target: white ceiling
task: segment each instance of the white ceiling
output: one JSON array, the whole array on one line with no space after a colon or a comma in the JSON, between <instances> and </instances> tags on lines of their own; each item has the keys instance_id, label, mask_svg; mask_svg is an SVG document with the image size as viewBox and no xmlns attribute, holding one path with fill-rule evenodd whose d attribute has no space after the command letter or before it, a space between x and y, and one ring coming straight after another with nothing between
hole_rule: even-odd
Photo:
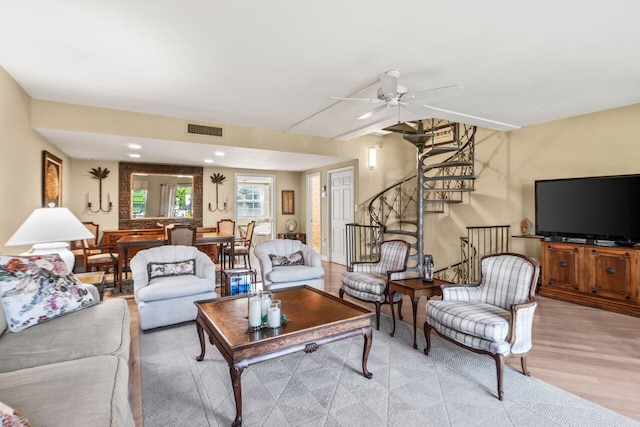
<instances>
[{"instance_id":1,"label":"white ceiling","mask_svg":"<svg viewBox=\"0 0 640 427\"><path fill-rule=\"evenodd\" d=\"M141 112L344 139L355 137L394 123L399 117L393 108L364 121L356 118L373 107L365 102L336 102L328 97L375 97L378 75L390 69L401 70L400 83L414 91L459 83L465 89L430 92L425 104L464 114L458 115L421 107L401 111L401 120L435 117L452 119L500 130L512 129L494 122L520 127L640 102L640 24L640 2L632 0L597 2L542 0L536 2L486 1L355 0L304 2L289 0L219 2L208 0L41 0L1 1L0 7L0 63L33 98ZM69 151L74 145L72 134L60 133L51 141ZM176 155L174 145L165 155ZM88 155L100 159L100 151Z\"/></svg>"}]
</instances>

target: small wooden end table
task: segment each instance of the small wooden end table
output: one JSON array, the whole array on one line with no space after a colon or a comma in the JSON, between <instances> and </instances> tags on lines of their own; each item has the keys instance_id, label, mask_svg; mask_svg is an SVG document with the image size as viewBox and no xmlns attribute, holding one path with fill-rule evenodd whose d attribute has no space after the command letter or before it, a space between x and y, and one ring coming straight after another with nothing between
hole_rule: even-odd
<instances>
[{"instance_id":1,"label":"small wooden end table","mask_svg":"<svg viewBox=\"0 0 640 427\"><path fill-rule=\"evenodd\" d=\"M442 296L442 291L440 286L444 284L451 284L449 282L434 278L433 282L426 282L421 278L412 278L410 279L403 279L391 280L389 283L389 292L391 303L390 302L393 322L393 329L390 336L394 337L396 326L394 303L393 302L395 293L400 293L409 296L412 302L413 322L413 347L417 350L416 331L417 306L420 298L424 296L428 299L434 296Z\"/></svg>"},{"instance_id":2,"label":"small wooden end table","mask_svg":"<svg viewBox=\"0 0 640 427\"><path fill-rule=\"evenodd\" d=\"M95 272L75 273L74 275L81 283L94 285L98 289L101 302L103 300L104 290L105 286L104 271L97 271Z\"/></svg>"}]
</instances>

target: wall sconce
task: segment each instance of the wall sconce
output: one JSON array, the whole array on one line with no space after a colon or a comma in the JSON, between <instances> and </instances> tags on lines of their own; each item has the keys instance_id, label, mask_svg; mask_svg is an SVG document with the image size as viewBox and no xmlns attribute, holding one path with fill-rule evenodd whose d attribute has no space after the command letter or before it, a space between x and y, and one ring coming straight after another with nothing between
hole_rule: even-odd
<instances>
[{"instance_id":1,"label":"wall sconce","mask_svg":"<svg viewBox=\"0 0 640 427\"><path fill-rule=\"evenodd\" d=\"M327 196L327 186L325 185L322 186L321 196L322 198L326 198Z\"/></svg>"},{"instance_id":2,"label":"wall sconce","mask_svg":"<svg viewBox=\"0 0 640 427\"><path fill-rule=\"evenodd\" d=\"M87 196L87 210L92 213L105 212L111 212L113 205L110 198L110 193L107 194L107 208L103 210L102 203L102 180L107 178L110 172L107 168L102 169L101 166L97 168L92 168L89 172L92 176L93 179L97 179L99 182L99 193L98 208L94 210L92 208L91 195L90 191Z\"/></svg>"},{"instance_id":3,"label":"wall sconce","mask_svg":"<svg viewBox=\"0 0 640 427\"><path fill-rule=\"evenodd\" d=\"M226 178L225 176L219 173L214 173L211 177L210 175L211 180L216 186L216 205L215 209L212 209L212 204L209 202L208 207L209 211L214 212L218 211L221 212L227 212L227 200L226 196L223 205L223 209L219 208L219 193L218 189L219 185L223 184L223 183Z\"/></svg>"},{"instance_id":4,"label":"wall sconce","mask_svg":"<svg viewBox=\"0 0 640 427\"><path fill-rule=\"evenodd\" d=\"M368 166L370 170L373 170L377 165L377 148L374 146L372 146L368 148Z\"/></svg>"}]
</instances>

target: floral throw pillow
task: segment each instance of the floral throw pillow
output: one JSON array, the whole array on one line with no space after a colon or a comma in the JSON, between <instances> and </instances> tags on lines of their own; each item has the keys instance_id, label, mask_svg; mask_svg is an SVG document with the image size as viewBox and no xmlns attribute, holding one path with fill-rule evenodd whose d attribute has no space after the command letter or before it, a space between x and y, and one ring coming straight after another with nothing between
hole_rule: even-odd
<instances>
[{"instance_id":1,"label":"floral throw pillow","mask_svg":"<svg viewBox=\"0 0 640 427\"><path fill-rule=\"evenodd\" d=\"M90 306L95 302L93 296L87 289L70 271L59 255L55 254L48 255L18 256L0 256L0 294L6 319L10 330L16 332L53 318Z\"/></svg>"},{"instance_id":2,"label":"floral throw pillow","mask_svg":"<svg viewBox=\"0 0 640 427\"><path fill-rule=\"evenodd\" d=\"M190 259L188 260L173 262L152 262L147 265L149 280L159 277L164 277L186 275L196 275L195 259Z\"/></svg>"},{"instance_id":3,"label":"floral throw pillow","mask_svg":"<svg viewBox=\"0 0 640 427\"><path fill-rule=\"evenodd\" d=\"M285 266L304 265L304 260L302 251L298 251L294 253L287 256L278 256L274 254L269 254L273 267L280 266Z\"/></svg>"},{"instance_id":4,"label":"floral throw pillow","mask_svg":"<svg viewBox=\"0 0 640 427\"><path fill-rule=\"evenodd\" d=\"M31 425L29 421L20 413L2 402L0 402L0 419L2 427L30 427Z\"/></svg>"}]
</instances>

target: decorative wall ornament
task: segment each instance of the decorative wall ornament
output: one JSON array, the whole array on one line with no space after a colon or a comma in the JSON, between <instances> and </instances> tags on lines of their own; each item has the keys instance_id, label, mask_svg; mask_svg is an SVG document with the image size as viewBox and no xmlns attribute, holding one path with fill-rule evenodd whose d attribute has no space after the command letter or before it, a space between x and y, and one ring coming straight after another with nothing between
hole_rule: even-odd
<instances>
[{"instance_id":1,"label":"decorative wall ornament","mask_svg":"<svg viewBox=\"0 0 640 427\"><path fill-rule=\"evenodd\" d=\"M92 168L89 172L93 179L99 180L99 191L98 208L94 210L92 207L91 196L89 192L88 197L87 208L91 213L106 212L111 212L113 205L110 199L110 194L107 195L107 207L105 210L102 206L103 199L102 198L102 180L107 178L110 172L107 168L102 169L101 166L97 168Z\"/></svg>"},{"instance_id":2,"label":"decorative wall ornament","mask_svg":"<svg viewBox=\"0 0 640 427\"><path fill-rule=\"evenodd\" d=\"M62 186L63 160L46 151L43 151L43 158L42 192L42 203L43 207L60 207L62 204Z\"/></svg>"},{"instance_id":3,"label":"decorative wall ornament","mask_svg":"<svg viewBox=\"0 0 640 427\"><path fill-rule=\"evenodd\" d=\"M215 191L216 198L215 205L216 205L214 210L209 202L208 206L209 211L214 212L218 211L221 212L227 212L227 201L223 202L223 207L221 210L219 207L219 185L223 184L223 183L226 178L225 176L219 173L215 173L210 176L212 183L214 183L216 187L216 193Z\"/></svg>"}]
</instances>

